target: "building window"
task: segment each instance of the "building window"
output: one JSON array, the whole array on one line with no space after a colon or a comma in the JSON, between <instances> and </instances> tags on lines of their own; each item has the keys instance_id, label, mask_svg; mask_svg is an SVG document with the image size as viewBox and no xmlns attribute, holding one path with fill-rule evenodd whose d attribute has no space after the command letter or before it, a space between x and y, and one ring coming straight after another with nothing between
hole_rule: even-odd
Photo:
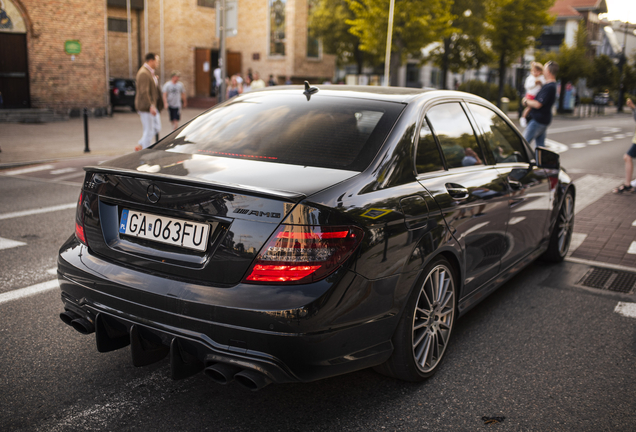
<instances>
[{"instance_id":1,"label":"building window","mask_svg":"<svg viewBox=\"0 0 636 432\"><path fill-rule=\"evenodd\" d=\"M117 32L127 33L128 30L127 21L126 19L114 18L110 18L109 16L108 21L108 31Z\"/></svg>"},{"instance_id":2,"label":"building window","mask_svg":"<svg viewBox=\"0 0 636 432\"><path fill-rule=\"evenodd\" d=\"M215 8L215 4L216 0L197 0L198 7L199 6L213 8Z\"/></svg>"},{"instance_id":3,"label":"building window","mask_svg":"<svg viewBox=\"0 0 636 432\"><path fill-rule=\"evenodd\" d=\"M270 55L276 55L285 56L285 10L286 0L269 0L270 16Z\"/></svg>"},{"instance_id":4,"label":"building window","mask_svg":"<svg viewBox=\"0 0 636 432\"><path fill-rule=\"evenodd\" d=\"M307 34L307 57L316 59L320 58L320 40L311 36L310 33L310 29L308 25ZM312 13L314 8L317 4L319 0L308 0L308 18Z\"/></svg>"}]
</instances>

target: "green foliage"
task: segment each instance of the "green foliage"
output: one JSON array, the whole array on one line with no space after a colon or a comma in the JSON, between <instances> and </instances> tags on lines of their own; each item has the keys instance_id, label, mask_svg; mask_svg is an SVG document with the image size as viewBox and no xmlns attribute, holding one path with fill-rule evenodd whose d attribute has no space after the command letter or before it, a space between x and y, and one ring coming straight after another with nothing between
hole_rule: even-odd
<instances>
[{"instance_id":1,"label":"green foliage","mask_svg":"<svg viewBox=\"0 0 636 432\"><path fill-rule=\"evenodd\" d=\"M458 90L474 94L495 103L498 97L499 91L499 85L492 83L492 84L477 80L471 80L461 84ZM511 101L515 101L517 98L517 93L515 89L509 85L505 85L504 88L503 97L507 97Z\"/></svg>"},{"instance_id":2,"label":"green foliage","mask_svg":"<svg viewBox=\"0 0 636 432\"><path fill-rule=\"evenodd\" d=\"M358 68L361 69L363 63L374 63L372 56L367 53L362 52L359 48L360 41L358 37L354 35L349 31L351 26L347 22L355 17L346 0L310 0L309 4L308 23L308 27L310 36L321 39L324 52L330 54L336 54L338 65L345 65L353 63L358 64ZM361 70L357 71L361 74Z\"/></svg>"},{"instance_id":3,"label":"green foliage","mask_svg":"<svg viewBox=\"0 0 636 432\"><path fill-rule=\"evenodd\" d=\"M403 64L409 54L415 57L419 57L421 48L449 34L449 28L448 24L451 20L450 7L452 3L445 0L400 0L395 3L392 42L392 52L397 53L399 62ZM347 0L355 18L346 21L351 27L350 32L360 39L360 49L383 59L385 55L387 36L389 8L390 4L389 0Z\"/></svg>"},{"instance_id":4,"label":"green foliage","mask_svg":"<svg viewBox=\"0 0 636 432\"><path fill-rule=\"evenodd\" d=\"M525 49L533 45L535 40L542 34L544 27L551 24L555 18L549 14L549 8L554 4L554 0L485 0L486 18L486 36L491 44L492 50L499 66L499 96L503 94L504 88L506 68L523 54Z\"/></svg>"},{"instance_id":5,"label":"green foliage","mask_svg":"<svg viewBox=\"0 0 636 432\"><path fill-rule=\"evenodd\" d=\"M482 0L455 0L450 9L453 19L449 24L449 35L431 52L429 59L442 70L442 78L446 77L448 71L456 73L469 69L477 68L491 60L491 54L485 39L485 8ZM445 81L443 87L447 88Z\"/></svg>"},{"instance_id":6,"label":"green foliage","mask_svg":"<svg viewBox=\"0 0 636 432\"><path fill-rule=\"evenodd\" d=\"M611 58L606 55L601 55L594 58L587 83L587 86L595 90L596 93L606 89L610 90L614 90L618 89L619 79L619 73L618 68Z\"/></svg>"}]
</instances>

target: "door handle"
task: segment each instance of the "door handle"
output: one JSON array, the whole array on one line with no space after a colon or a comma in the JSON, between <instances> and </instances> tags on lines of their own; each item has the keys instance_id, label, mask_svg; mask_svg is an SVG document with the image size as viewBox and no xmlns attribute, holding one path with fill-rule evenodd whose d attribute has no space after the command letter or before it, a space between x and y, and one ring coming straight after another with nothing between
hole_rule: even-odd
<instances>
[{"instance_id":1,"label":"door handle","mask_svg":"<svg viewBox=\"0 0 636 432\"><path fill-rule=\"evenodd\" d=\"M451 197L457 200L461 200L469 198L469 190L461 185L451 183L447 183L445 186L448 193Z\"/></svg>"}]
</instances>

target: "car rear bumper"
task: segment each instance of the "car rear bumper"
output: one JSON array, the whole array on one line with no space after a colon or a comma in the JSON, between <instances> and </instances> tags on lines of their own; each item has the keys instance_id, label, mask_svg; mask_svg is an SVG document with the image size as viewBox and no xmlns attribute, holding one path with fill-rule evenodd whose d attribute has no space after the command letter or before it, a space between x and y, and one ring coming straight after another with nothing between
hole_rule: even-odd
<instances>
[{"instance_id":1,"label":"car rear bumper","mask_svg":"<svg viewBox=\"0 0 636 432\"><path fill-rule=\"evenodd\" d=\"M395 298L398 276L373 282L349 271L334 284L317 288L295 289L297 300L282 296L282 307L274 308L271 299L263 299L264 308L246 307L245 293L236 287L219 289L206 287L217 304L207 304L199 298L195 301L188 301L188 283L169 281L180 289L168 291L152 282L166 279L115 265L90 254L86 247L68 242L60 252L58 263L58 278L68 323L75 317L83 319L87 329L74 327L84 333L95 331L98 350L103 352L130 346L133 362L138 367L170 357L172 379L184 378L207 368L222 365L235 373L247 371L264 378L266 382L308 382L381 364L389 357L393 349L391 338L397 323L402 301ZM140 290L135 284L135 278L144 278L147 286L157 289ZM109 279L100 274L108 266ZM182 295L171 294L181 291Z\"/></svg>"}]
</instances>

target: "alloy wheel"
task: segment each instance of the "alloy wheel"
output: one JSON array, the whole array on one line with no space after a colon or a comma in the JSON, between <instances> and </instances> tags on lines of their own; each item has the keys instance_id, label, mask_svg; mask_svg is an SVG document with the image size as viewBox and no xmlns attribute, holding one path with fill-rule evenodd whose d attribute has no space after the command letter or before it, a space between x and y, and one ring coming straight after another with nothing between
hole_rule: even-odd
<instances>
[{"instance_id":1,"label":"alloy wheel","mask_svg":"<svg viewBox=\"0 0 636 432\"><path fill-rule=\"evenodd\" d=\"M452 273L446 265L437 265L428 274L419 294L414 315L412 329L412 346L414 359L419 370L426 374L432 372L441 360L449 341L455 314L455 288Z\"/></svg>"}]
</instances>

